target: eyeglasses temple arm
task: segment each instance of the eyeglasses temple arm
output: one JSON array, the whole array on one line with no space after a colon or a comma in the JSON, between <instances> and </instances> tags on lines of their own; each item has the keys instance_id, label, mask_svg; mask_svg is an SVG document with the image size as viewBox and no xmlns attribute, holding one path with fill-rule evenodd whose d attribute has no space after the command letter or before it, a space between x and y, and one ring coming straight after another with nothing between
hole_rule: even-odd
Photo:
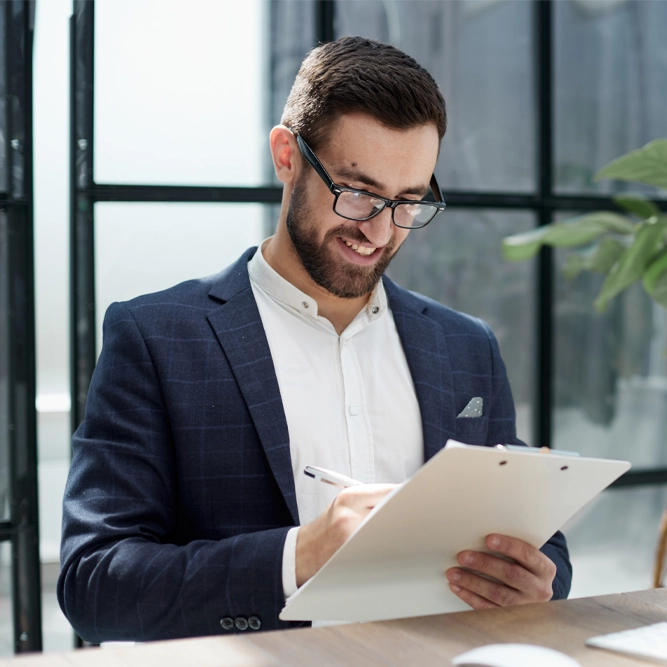
<instances>
[{"instance_id":1,"label":"eyeglasses temple arm","mask_svg":"<svg viewBox=\"0 0 667 667\"><path fill-rule=\"evenodd\" d=\"M438 183L434 172L433 174L430 183L431 190L436 198L436 201L440 203L445 203Z\"/></svg>"},{"instance_id":2,"label":"eyeglasses temple arm","mask_svg":"<svg viewBox=\"0 0 667 667\"><path fill-rule=\"evenodd\" d=\"M302 137L296 133L296 137L299 148L304 158L313 168L327 185L332 194L336 194L336 187L334 182L331 178L328 173L315 154Z\"/></svg>"}]
</instances>

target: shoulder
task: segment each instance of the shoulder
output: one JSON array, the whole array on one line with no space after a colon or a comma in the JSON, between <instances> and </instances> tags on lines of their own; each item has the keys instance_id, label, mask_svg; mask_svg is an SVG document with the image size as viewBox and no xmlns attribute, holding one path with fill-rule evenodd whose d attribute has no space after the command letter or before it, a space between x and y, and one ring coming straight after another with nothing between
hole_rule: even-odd
<instances>
[{"instance_id":1,"label":"shoulder","mask_svg":"<svg viewBox=\"0 0 667 667\"><path fill-rule=\"evenodd\" d=\"M197 320L204 319L209 312L223 301L217 294L227 291L231 296L249 286L247 267L248 259L254 254L255 248L250 248L235 262L218 273L208 276L192 279L153 293L145 294L126 301L112 303L107 310L106 320L112 321L117 318L127 318L128 314L136 321L146 322L152 320L158 321L180 319Z\"/></svg>"},{"instance_id":2,"label":"shoulder","mask_svg":"<svg viewBox=\"0 0 667 667\"><path fill-rule=\"evenodd\" d=\"M478 338L495 340L492 332L489 326L484 320L453 309L417 292L410 291L385 278L384 283L393 311L397 307L406 312L412 311L416 314L426 317L441 327L446 335Z\"/></svg>"}]
</instances>

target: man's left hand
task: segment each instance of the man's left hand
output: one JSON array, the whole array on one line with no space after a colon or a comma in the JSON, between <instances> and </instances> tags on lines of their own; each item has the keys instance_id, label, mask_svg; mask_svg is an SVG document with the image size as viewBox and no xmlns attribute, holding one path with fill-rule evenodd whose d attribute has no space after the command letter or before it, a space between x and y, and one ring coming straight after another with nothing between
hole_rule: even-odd
<instances>
[{"instance_id":1,"label":"man's left hand","mask_svg":"<svg viewBox=\"0 0 667 667\"><path fill-rule=\"evenodd\" d=\"M521 540L500 535L489 535L486 539L486 546L496 553L511 558L513 563L492 554L470 551L464 551L458 554L457 559L462 568L450 568L446 573L450 588L456 595L474 609L482 609L548 601L553 595L552 584L557 571L555 564L535 547ZM494 581L484 578L492 577Z\"/></svg>"}]
</instances>

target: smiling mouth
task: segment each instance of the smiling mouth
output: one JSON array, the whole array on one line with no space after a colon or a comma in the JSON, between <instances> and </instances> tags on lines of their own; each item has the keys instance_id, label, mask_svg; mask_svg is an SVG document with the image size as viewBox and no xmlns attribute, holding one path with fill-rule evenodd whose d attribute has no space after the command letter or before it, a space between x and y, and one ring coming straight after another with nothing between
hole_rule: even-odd
<instances>
[{"instance_id":1,"label":"smiling mouth","mask_svg":"<svg viewBox=\"0 0 667 667\"><path fill-rule=\"evenodd\" d=\"M373 254L377 249L376 247L365 247L349 241L341 237L339 237L346 245L358 254L364 256L369 256Z\"/></svg>"}]
</instances>

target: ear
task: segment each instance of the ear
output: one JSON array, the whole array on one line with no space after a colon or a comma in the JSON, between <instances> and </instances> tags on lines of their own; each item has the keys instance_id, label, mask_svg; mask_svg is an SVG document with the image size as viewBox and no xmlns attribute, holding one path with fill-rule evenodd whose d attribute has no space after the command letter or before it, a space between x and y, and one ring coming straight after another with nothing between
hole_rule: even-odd
<instances>
[{"instance_id":1,"label":"ear","mask_svg":"<svg viewBox=\"0 0 667 667\"><path fill-rule=\"evenodd\" d=\"M278 125L271 130L270 137L270 147L275 171L277 176L280 181L286 184L293 184L296 180L301 158L295 136L292 131L282 125Z\"/></svg>"}]
</instances>

